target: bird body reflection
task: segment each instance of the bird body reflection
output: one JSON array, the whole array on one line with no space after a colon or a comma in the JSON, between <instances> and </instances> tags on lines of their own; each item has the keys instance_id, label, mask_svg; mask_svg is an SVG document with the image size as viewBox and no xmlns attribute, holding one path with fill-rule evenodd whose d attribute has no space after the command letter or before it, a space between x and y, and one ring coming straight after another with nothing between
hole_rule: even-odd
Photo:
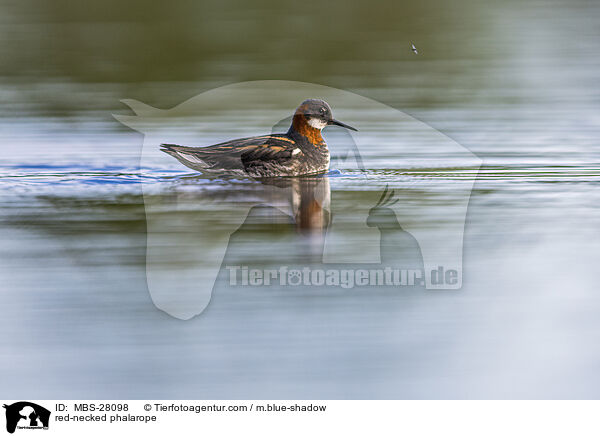
<instances>
[{"instance_id":1,"label":"bird body reflection","mask_svg":"<svg viewBox=\"0 0 600 436\"><path fill-rule=\"evenodd\" d=\"M328 177L300 177L293 178L261 180L259 190L263 190L263 202L252 207L249 211L244 222L230 237L228 253L235 252L241 253L248 252L248 248L237 247L238 243L242 240L271 253L288 253L295 252L298 257L296 261L321 261L325 234L330 223L330 185ZM283 237L285 246L277 246L282 240L282 233L287 236ZM274 231L275 238L265 235ZM271 247L264 247L265 242L271 243Z\"/></svg>"}]
</instances>

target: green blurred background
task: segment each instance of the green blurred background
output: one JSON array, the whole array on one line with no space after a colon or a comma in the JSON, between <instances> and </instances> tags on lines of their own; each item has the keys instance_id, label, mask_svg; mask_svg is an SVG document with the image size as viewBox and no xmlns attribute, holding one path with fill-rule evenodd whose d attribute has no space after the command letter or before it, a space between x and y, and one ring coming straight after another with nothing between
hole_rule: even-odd
<instances>
[{"instance_id":1,"label":"green blurred background","mask_svg":"<svg viewBox=\"0 0 600 436\"><path fill-rule=\"evenodd\" d=\"M282 1L174 1L166 2L94 0L84 2L60 0L46 1L37 0L11 1L0 2L0 73L4 86L17 86L27 98L28 107L21 99L11 98L4 102L12 109L46 112L86 110L89 104L73 105L75 96L63 93L73 83L95 84L93 104L113 107L107 94L140 99L159 106L172 106L202 90L237 81L273 79L306 81L362 92L401 109L485 100L494 89L516 88L510 98L527 98L527 92L517 92L521 88L564 87L581 78L576 69L597 64L598 3L589 1L489 1L463 0L451 3L437 0L415 2L373 1L286 2ZM415 56L409 48L412 41L420 51ZM543 77L542 70L555 79Z\"/></svg>"}]
</instances>

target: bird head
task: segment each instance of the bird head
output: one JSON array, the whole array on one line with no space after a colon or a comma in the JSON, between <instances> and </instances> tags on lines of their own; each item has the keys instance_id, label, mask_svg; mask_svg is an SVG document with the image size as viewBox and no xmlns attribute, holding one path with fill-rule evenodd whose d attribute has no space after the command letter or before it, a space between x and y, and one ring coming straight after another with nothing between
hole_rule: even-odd
<instances>
[{"instance_id":1,"label":"bird head","mask_svg":"<svg viewBox=\"0 0 600 436\"><path fill-rule=\"evenodd\" d=\"M294 122L302 122L315 129L321 130L328 125L335 125L355 131L358 130L333 118L331 109L328 103L319 99L308 99L303 102L300 105L296 110L294 117Z\"/></svg>"}]
</instances>

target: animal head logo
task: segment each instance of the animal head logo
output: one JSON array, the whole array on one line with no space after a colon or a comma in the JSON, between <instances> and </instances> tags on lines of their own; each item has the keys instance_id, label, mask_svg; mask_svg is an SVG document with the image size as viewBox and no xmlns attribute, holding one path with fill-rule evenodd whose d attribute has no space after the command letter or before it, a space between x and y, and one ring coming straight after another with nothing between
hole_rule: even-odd
<instances>
[{"instance_id":1,"label":"animal head logo","mask_svg":"<svg viewBox=\"0 0 600 436\"><path fill-rule=\"evenodd\" d=\"M389 191L387 185L380 198L374 207L370 208L366 226L380 228L380 229L392 227L400 227L396 214L392 208L395 204L399 203L399 199L394 199L394 190Z\"/></svg>"},{"instance_id":2,"label":"animal head logo","mask_svg":"<svg viewBox=\"0 0 600 436\"><path fill-rule=\"evenodd\" d=\"M17 402L10 405L2 405L6 410L6 428L9 433L14 433L17 428L30 429L47 429L49 426L49 421L51 412L45 408L34 403L24 401L20 402Z\"/></svg>"}]
</instances>

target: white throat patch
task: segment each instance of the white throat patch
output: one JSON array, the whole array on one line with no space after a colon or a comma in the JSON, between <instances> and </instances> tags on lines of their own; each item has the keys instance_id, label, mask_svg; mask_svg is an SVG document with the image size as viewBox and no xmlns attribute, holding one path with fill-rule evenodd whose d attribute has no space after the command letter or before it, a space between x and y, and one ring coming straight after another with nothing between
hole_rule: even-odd
<instances>
[{"instance_id":1,"label":"white throat patch","mask_svg":"<svg viewBox=\"0 0 600 436\"><path fill-rule=\"evenodd\" d=\"M327 124L327 122L323 120L316 118L312 117L308 119L308 124L312 127L320 130L324 128Z\"/></svg>"}]
</instances>

